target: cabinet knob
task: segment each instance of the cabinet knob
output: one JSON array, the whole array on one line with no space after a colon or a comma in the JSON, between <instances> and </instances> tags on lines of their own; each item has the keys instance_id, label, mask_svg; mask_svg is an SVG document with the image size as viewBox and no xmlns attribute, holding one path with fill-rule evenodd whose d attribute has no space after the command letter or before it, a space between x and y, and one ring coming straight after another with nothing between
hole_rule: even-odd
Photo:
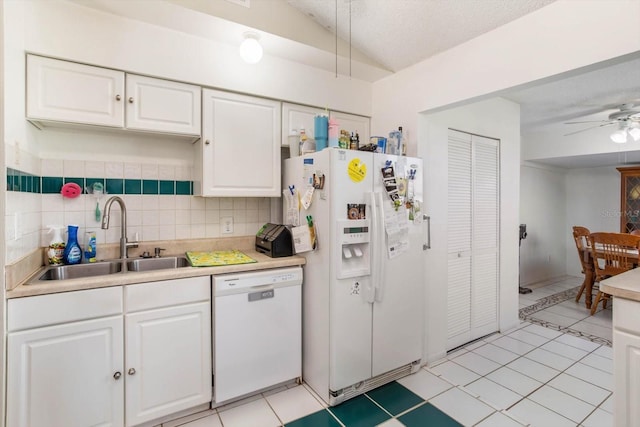
<instances>
[{"instance_id":1,"label":"cabinet knob","mask_svg":"<svg viewBox=\"0 0 640 427\"><path fill-rule=\"evenodd\" d=\"M122 100L121 99L121 96L120 95L116 95L115 99L118 101Z\"/></svg>"},{"instance_id":2,"label":"cabinet knob","mask_svg":"<svg viewBox=\"0 0 640 427\"><path fill-rule=\"evenodd\" d=\"M134 375L136 372L137 371L133 368L131 368L128 370L128 374L130 375Z\"/></svg>"},{"instance_id":3,"label":"cabinet knob","mask_svg":"<svg viewBox=\"0 0 640 427\"><path fill-rule=\"evenodd\" d=\"M129 103L134 103L134 98L132 97L131 96L128 100Z\"/></svg>"},{"instance_id":4,"label":"cabinet knob","mask_svg":"<svg viewBox=\"0 0 640 427\"><path fill-rule=\"evenodd\" d=\"M115 380L119 380L122 374L120 374L122 373L118 371L114 373L113 377Z\"/></svg>"},{"instance_id":5,"label":"cabinet knob","mask_svg":"<svg viewBox=\"0 0 640 427\"><path fill-rule=\"evenodd\" d=\"M210 143L210 140L206 139L208 140L205 140L205 145L210 145L211 141Z\"/></svg>"}]
</instances>

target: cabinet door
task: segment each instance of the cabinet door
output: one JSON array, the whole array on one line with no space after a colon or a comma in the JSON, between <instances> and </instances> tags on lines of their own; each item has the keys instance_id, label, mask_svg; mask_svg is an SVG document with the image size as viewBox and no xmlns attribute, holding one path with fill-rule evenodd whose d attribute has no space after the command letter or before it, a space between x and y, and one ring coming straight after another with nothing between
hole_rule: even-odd
<instances>
[{"instance_id":1,"label":"cabinet door","mask_svg":"<svg viewBox=\"0 0 640 427\"><path fill-rule=\"evenodd\" d=\"M79 427L102 426L122 426L124 418L123 404L124 394L122 316L111 317L15 332L8 334L7 398L7 426L23 427L75 426Z\"/></svg>"},{"instance_id":2,"label":"cabinet door","mask_svg":"<svg viewBox=\"0 0 640 427\"><path fill-rule=\"evenodd\" d=\"M300 129L304 129L306 134L313 139L315 134L314 121L315 116L322 115L327 115L327 112L317 108L309 107L286 103L282 103L282 146L289 146L292 141L299 142Z\"/></svg>"},{"instance_id":3,"label":"cabinet door","mask_svg":"<svg viewBox=\"0 0 640 427\"><path fill-rule=\"evenodd\" d=\"M198 86L131 74L127 74L126 79L126 128L131 129L195 135L200 135L201 129L201 88Z\"/></svg>"},{"instance_id":4,"label":"cabinet door","mask_svg":"<svg viewBox=\"0 0 640 427\"><path fill-rule=\"evenodd\" d=\"M203 138L198 144L202 158L202 167L196 172L195 193L204 196L258 197L277 197L280 193L280 144L281 126L280 103L276 101L211 90L203 90Z\"/></svg>"},{"instance_id":5,"label":"cabinet door","mask_svg":"<svg viewBox=\"0 0 640 427\"><path fill-rule=\"evenodd\" d=\"M30 55L27 58L27 118L32 119L48 120L117 127L124 127L124 72Z\"/></svg>"},{"instance_id":6,"label":"cabinet door","mask_svg":"<svg viewBox=\"0 0 640 427\"><path fill-rule=\"evenodd\" d=\"M211 401L212 390L210 302L198 303L140 312L126 315L126 426L132 426Z\"/></svg>"},{"instance_id":7,"label":"cabinet door","mask_svg":"<svg viewBox=\"0 0 640 427\"><path fill-rule=\"evenodd\" d=\"M360 144L368 144L370 136L370 118L368 117L361 116L344 113L335 112L331 111L330 116L338 121L340 130L346 130L350 133L358 133Z\"/></svg>"}]
</instances>

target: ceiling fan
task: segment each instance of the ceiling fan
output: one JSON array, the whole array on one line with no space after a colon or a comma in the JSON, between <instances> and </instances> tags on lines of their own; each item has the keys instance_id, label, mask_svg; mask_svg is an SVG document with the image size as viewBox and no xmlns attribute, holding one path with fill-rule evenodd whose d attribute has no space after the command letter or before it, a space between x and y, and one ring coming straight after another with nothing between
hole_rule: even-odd
<instances>
[{"instance_id":1,"label":"ceiling fan","mask_svg":"<svg viewBox=\"0 0 640 427\"><path fill-rule=\"evenodd\" d=\"M627 142L628 135L635 141L640 141L640 106L633 103L627 103L616 107L619 111L611 113L606 120L576 121L564 123L567 124L600 123L595 125L573 132L564 135L568 136L596 128L618 124L618 129L610 135L611 139L615 142L622 143Z\"/></svg>"}]
</instances>

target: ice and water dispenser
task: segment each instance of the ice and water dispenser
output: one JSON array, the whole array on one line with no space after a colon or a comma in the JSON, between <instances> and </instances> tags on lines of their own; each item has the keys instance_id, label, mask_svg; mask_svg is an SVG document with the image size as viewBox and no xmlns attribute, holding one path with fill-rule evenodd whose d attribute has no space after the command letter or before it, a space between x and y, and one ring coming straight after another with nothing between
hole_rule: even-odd
<instances>
[{"instance_id":1,"label":"ice and water dispenser","mask_svg":"<svg viewBox=\"0 0 640 427\"><path fill-rule=\"evenodd\" d=\"M337 251L340 255L340 260L338 263L337 278L342 279L354 277L370 275L370 229L369 220L365 219L356 220L350 219L348 220L339 220L337 223L337 237L336 241L338 246Z\"/></svg>"}]
</instances>

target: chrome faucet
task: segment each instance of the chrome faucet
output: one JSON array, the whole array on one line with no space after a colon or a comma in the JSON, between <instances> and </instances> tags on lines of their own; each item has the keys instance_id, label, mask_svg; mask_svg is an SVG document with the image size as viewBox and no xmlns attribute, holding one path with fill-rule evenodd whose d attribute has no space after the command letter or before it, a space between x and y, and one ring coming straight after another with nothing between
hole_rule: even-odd
<instances>
[{"instance_id":1,"label":"chrome faucet","mask_svg":"<svg viewBox=\"0 0 640 427\"><path fill-rule=\"evenodd\" d=\"M128 258L128 247L138 248L138 242L128 242L127 237L127 230L126 207L124 202L119 196L113 196L108 199L103 210L103 215L101 228L105 230L109 228L109 219L111 206L113 202L117 202L120 206L121 210L121 226L120 249L120 258L124 259Z\"/></svg>"}]
</instances>

